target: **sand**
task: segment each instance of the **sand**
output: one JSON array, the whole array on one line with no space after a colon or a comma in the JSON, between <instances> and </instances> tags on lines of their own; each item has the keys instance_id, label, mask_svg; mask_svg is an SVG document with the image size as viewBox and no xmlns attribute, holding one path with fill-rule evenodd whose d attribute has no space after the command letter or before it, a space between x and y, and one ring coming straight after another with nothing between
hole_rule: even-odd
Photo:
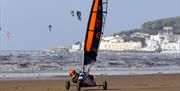
<instances>
[{"instance_id":1,"label":"sand","mask_svg":"<svg viewBox=\"0 0 180 91\"><path fill-rule=\"evenodd\" d=\"M169 74L167 75L150 75L132 76L96 76L96 80L99 84L103 82L101 81L107 80L108 84L108 90L105 91L180 91L180 74ZM68 78L66 77L59 77L56 79L28 79L10 80L0 80L0 91L66 91L65 86L65 80L63 80ZM92 88L82 88L82 90L80 91L103 91L102 88L94 87ZM77 87L71 87L69 91L77 91L76 88Z\"/></svg>"}]
</instances>

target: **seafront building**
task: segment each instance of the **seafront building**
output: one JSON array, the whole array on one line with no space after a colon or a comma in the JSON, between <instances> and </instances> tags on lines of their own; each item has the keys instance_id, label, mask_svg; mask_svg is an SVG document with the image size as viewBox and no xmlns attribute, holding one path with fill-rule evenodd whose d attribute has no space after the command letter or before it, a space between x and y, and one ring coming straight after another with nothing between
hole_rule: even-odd
<instances>
[{"instance_id":1,"label":"seafront building","mask_svg":"<svg viewBox=\"0 0 180 91\"><path fill-rule=\"evenodd\" d=\"M176 43L164 43L161 45L162 51L171 51L178 52L179 51L180 53L180 43L178 42Z\"/></svg>"},{"instance_id":2,"label":"seafront building","mask_svg":"<svg viewBox=\"0 0 180 91\"><path fill-rule=\"evenodd\" d=\"M101 42L99 46L99 50L102 51L132 51L149 52L163 52L167 51L176 52L180 52L180 35L174 34L173 33L173 28L168 26L163 28L163 31L158 32L158 34L156 35L148 35L150 34L136 32L131 35L132 39L133 37L137 37L144 38L145 40L145 44L139 41L140 42L128 41L124 41L123 36L117 36L119 35L113 36L115 35L104 36L102 37ZM74 44L69 48L55 48L45 49L44 52L47 53L52 53L67 52L71 52L82 51L84 48L84 43L77 42Z\"/></svg>"},{"instance_id":3,"label":"seafront building","mask_svg":"<svg viewBox=\"0 0 180 91\"><path fill-rule=\"evenodd\" d=\"M57 48L51 48L45 49L44 48L43 53L48 53L46 54L51 53L58 53L65 52L69 52L69 48L63 47L59 47Z\"/></svg>"},{"instance_id":4,"label":"seafront building","mask_svg":"<svg viewBox=\"0 0 180 91\"><path fill-rule=\"evenodd\" d=\"M159 34L155 35L150 35L150 38L146 38L146 44L147 46L141 50L146 51L157 51L161 50L163 52L168 52L166 51L171 52L180 52L180 42L179 44L180 39L180 35L174 35L172 30L174 29L171 27L165 27L164 26L163 31L157 33Z\"/></svg>"},{"instance_id":5,"label":"seafront building","mask_svg":"<svg viewBox=\"0 0 180 91\"><path fill-rule=\"evenodd\" d=\"M71 46L72 47L68 50L71 52L75 52L81 50L82 46L82 45L79 41L77 42Z\"/></svg>"},{"instance_id":6,"label":"seafront building","mask_svg":"<svg viewBox=\"0 0 180 91\"><path fill-rule=\"evenodd\" d=\"M141 51L142 47L142 43L140 42L131 42L133 41L128 42L124 42L124 40L119 36L113 36L115 37L111 36L106 36L108 37L102 37L101 43L99 49L99 50L110 51Z\"/></svg>"},{"instance_id":7,"label":"seafront building","mask_svg":"<svg viewBox=\"0 0 180 91\"><path fill-rule=\"evenodd\" d=\"M101 42L99 46L99 50L102 51L141 51L142 47L142 43L140 42L134 42L132 41L128 42L124 42L124 39L120 36L103 36ZM80 42L73 44L69 50L71 51L69 52L74 52L79 50L83 50L84 46L84 43L80 44Z\"/></svg>"},{"instance_id":8,"label":"seafront building","mask_svg":"<svg viewBox=\"0 0 180 91\"><path fill-rule=\"evenodd\" d=\"M149 39L150 38L146 38L145 45L146 43L146 47L142 48L142 51L153 52L154 51L158 51L156 50L160 49L160 47L158 41Z\"/></svg>"}]
</instances>

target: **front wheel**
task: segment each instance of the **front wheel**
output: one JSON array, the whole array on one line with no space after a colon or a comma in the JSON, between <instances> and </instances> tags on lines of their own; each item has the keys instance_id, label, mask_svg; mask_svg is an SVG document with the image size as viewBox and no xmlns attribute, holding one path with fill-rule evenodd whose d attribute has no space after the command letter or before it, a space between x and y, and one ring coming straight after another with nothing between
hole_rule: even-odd
<instances>
[{"instance_id":1,"label":"front wheel","mask_svg":"<svg viewBox=\"0 0 180 91\"><path fill-rule=\"evenodd\" d=\"M103 89L106 90L107 90L107 81L104 81L103 84Z\"/></svg>"},{"instance_id":2,"label":"front wheel","mask_svg":"<svg viewBox=\"0 0 180 91\"><path fill-rule=\"evenodd\" d=\"M70 88L70 81L66 81L66 90L69 90Z\"/></svg>"},{"instance_id":3,"label":"front wheel","mask_svg":"<svg viewBox=\"0 0 180 91\"><path fill-rule=\"evenodd\" d=\"M79 80L77 83L77 90L80 91L81 89L81 82Z\"/></svg>"}]
</instances>

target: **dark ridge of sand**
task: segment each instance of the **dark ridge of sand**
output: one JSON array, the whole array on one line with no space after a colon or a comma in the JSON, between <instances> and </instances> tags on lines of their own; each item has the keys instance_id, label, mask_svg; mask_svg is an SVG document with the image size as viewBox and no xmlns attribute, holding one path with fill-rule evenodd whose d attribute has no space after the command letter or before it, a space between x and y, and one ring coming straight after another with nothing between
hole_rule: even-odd
<instances>
[{"instance_id":1,"label":"dark ridge of sand","mask_svg":"<svg viewBox=\"0 0 180 91\"><path fill-rule=\"evenodd\" d=\"M161 75L163 74L159 75L140 75L132 76L134 75L128 76L96 76L96 80L97 84L101 84L105 79L108 83L108 90L105 91L180 91L180 74L171 74ZM0 91L67 91L65 88L65 80L56 78L58 79L55 79L33 79L34 80L29 79L21 80L22 79L14 80L0 80ZM82 90L80 91L103 91L102 88L103 87L94 87L92 88L82 88ZM69 91L77 91L76 88L77 87L71 87ZM68 77L62 77L66 79Z\"/></svg>"}]
</instances>

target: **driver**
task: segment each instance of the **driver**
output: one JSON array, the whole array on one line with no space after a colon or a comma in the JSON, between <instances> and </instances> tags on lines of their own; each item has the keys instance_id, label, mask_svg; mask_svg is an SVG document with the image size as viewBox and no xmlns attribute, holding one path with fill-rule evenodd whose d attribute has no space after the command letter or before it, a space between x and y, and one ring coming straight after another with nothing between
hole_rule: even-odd
<instances>
[{"instance_id":1,"label":"driver","mask_svg":"<svg viewBox=\"0 0 180 91\"><path fill-rule=\"evenodd\" d=\"M72 82L77 83L79 76L79 74L74 70L76 69L70 69L70 77L72 78Z\"/></svg>"},{"instance_id":2,"label":"driver","mask_svg":"<svg viewBox=\"0 0 180 91\"><path fill-rule=\"evenodd\" d=\"M81 72L81 70L78 74L75 70L76 69L70 69L70 77L72 78L72 82L75 83L77 83L77 81L83 81L84 85L88 86L89 84L91 86L96 84L95 79L94 81L94 76L89 74L90 73L85 72Z\"/></svg>"}]
</instances>

